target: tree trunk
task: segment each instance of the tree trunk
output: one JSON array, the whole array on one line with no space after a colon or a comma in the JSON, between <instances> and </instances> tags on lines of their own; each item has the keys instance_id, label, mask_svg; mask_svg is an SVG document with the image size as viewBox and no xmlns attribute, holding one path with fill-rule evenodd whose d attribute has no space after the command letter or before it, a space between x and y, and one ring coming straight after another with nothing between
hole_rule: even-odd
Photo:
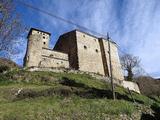
<instances>
[{"instance_id":1,"label":"tree trunk","mask_svg":"<svg viewBox=\"0 0 160 120\"><path fill-rule=\"evenodd\" d=\"M128 81L132 81L133 79L133 73L131 69L129 71L128 69L128 74L127 79Z\"/></svg>"}]
</instances>

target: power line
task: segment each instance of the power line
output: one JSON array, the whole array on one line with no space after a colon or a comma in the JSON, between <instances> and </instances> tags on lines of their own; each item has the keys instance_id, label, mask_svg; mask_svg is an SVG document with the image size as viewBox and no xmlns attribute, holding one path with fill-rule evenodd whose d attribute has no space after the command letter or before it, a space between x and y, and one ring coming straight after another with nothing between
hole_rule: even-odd
<instances>
[{"instance_id":1,"label":"power line","mask_svg":"<svg viewBox=\"0 0 160 120\"><path fill-rule=\"evenodd\" d=\"M62 17L56 15L45 10L38 8L26 3L21 1L16 1L22 5L28 7L26 8L30 8L42 13L50 16L60 20L69 24L73 25L77 27L88 31L92 33L94 33L103 37L106 38L106 35L104 35L101 33L95 31L83 26L76 23L72 21L66 19Z\"/></svg>"},{"instance_id":2,"label":"power line","mask_svg":"<svg viewBox=\"0 0 160 120\"><path fill-rule=\"evenodd\" d=\"M26 8L30 8L37 11L50 16L60 20L64 22L72 25L87 31L92 33L95 34L96 34L107 39L107 36L103 34L90 29L81 25L77 24L72 21L66 19L62 17L58 16L54 14L44 10L33 6L24 2L16 0L18 4L19 3L22 5L28 7ZM120 51L122 51L121 48ZM119 47L118 44L117 46Z\"/></svg>"},{"instance_id":3,"label":"power line","mask_svg":"<svg viewBox=\"0 0 160 120\"><path fill-rule=\"evenodd\" d=\"M33 6L24 2L16 0L16 1L22 5L28 7L26 8L30 8L35 10L44 14L46 14L50 16L60 20L64 22L78 27L79 28L84 29L92 33L94 33L101 36L105 38L107 38L107 36L103 34L90 29L81 25L74 23L74 22L61 17L49 12L39 8ZM119 47L116 47L120 50L119 51L125 54L128 54L125 52L117 45Z\"/></svg>"}]
</instances>

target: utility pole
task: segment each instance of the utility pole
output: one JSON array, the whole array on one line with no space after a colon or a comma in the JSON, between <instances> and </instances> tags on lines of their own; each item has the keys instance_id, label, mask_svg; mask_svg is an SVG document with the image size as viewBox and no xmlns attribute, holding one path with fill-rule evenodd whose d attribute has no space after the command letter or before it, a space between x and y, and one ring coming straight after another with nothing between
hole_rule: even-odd
<instances>
[{"instance_id":1,"label":"utility pole","mask_svg":"<svg viewBox=\"0 0 160 120\"><path fill-rule=\"evenodd\" d=\"M109 34L107 33L108 46L109 52L108 51L109 55L109 59L110 69L110 74L111 86L112 90L113 100L115 100L115 96L114 85L113 80L112 67L111 55L111 51L110 42Z\"/></svg>"}]
</instances>

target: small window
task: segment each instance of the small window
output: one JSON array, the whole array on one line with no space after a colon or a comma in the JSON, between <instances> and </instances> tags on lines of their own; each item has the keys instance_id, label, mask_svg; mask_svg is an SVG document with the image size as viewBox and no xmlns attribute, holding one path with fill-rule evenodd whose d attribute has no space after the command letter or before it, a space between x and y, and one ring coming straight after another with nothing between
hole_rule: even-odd
<instances>
[{"instance_id":1,"label":"small window","mask_svg":"<svg viewBox=\"0 0 160 120\"><path fill-rule=\"evenodd\" d=\"M50 57L53 57L53 54L50 54Z\"/></svg>"},{"instance_id":2,"label":"small window","mask_svg":"<svg viewBox=\"0 0 160 120\"><path fill-rule=\"evenodd\" d=\"M45 33L42 34L45 35Z\"/></svg>"},{"instance_id":3,"label":"small window","mask_svg":"<svg viewBox=\"0 0 160 120\"><path fill-rule=\"evenodd\" d=\"M87 49L87 46L84 46L84 49Z\"/></svg>"},{"instance_id":4,"label":"small window","mask_svg":"<svg viewBox=\"0 0 160 120\"><path fill-rule=\"evenodd\" d=\"M85 37L85 35L82 36Z\"/></svg>"},{"instance_id":5,"label":"small window","mask_svg":"<svg viewBox=\"0 0 160 120\"><path fill-rule=\"evenodd\" d=\"M29 60L29 56L27 56L27 62Z\"/></svg>"},{"instance_id":6,"label":"small window","mask_svg":"<svg viewBox=\"0 0 160 120\"><path fill-rule=\"evenodd\" d=\"M43 39L45 39L45 36L43 36Z\"/></svg>"},{"instance_id":7,"label":"small window","mask_svg":"<svg viewBox=\"0 0 160 120\"><path fill-rule=\"evenodd\" d=\"M96 42L96 39L93 40Z\"/></svg>"},{"instance_id":8,"label":"small window","mask_svg":"<svg viewBox=\"0 0 160 120\"><path fill-rule=\"evenodd\" d=\"M94 50L98 53L98 49Z\"/></svg>"},{"instance_id":9,"label":"small window","mask_svg":"<svg viewBox=\"0 0 160 120\"><path fill-rule=\"evenodd\" d=\"M47 42L43 42L44 46L46 43Z\"/></svg>"},{"instance_id":10,"label":"small window","mask_svg":"<svg viewBox=\"0 0 160 120\"><path fill-rule=\"evenodd\" d=\"M62 64L63 64L62 60L61 63Z\"/></svg>"}]
</instances>

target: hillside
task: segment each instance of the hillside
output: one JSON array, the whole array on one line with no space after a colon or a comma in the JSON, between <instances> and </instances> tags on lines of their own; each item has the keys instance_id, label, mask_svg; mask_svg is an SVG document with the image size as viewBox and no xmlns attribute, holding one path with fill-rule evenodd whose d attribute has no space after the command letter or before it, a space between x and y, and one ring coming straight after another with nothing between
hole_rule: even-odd
<instances>
[{"instance_id":1,"label":"hillside","mask_svg":"<svg viewBox=\"0 0 160 120\"><path fill-rule=\"evenodd\" d=\"M18 65L14 62L8 59L4 58L0 58L0 73L6 70L8 70L12 68L18 68Z\"/></svg>"},{"instance_id":2,"label":"hillside","mask_svg":"<svg viewBox=\"0 0 160 120\"><path fill-rule=\"evenodd\" d=\"M158 96L160 96L160 80L157 80L151 77L145 76L140 76L142 77L138 77L136 80L136 81L138 84L142 94L149 96L151 96L151 97L155 95Z\"/></svg>"},{"instance_id":3,"label":"hillside","mask_svg":"<svg viewBox=\"0 0 160 120\"><path fill-rule=\"evenodd\" d=\"M110 85L103 81L95 79L88 75L84 74L61 73L45 72L30 72L22 70L15 70L4 74L0 74L0 119L11 120L36 120L54 120L52 119L61 120L97 120L109 119L118 120L122 119L129 120L134 120L150 118L154 120L154 119L158 118L160 101L159 98L152 99L142 95L133 92L133 96L136 102L135 104L132 99L127 90L123 89L122 87L116 86L116 94L117 100L113 101L111 97Z\"/></svg>"}]
</instances>

